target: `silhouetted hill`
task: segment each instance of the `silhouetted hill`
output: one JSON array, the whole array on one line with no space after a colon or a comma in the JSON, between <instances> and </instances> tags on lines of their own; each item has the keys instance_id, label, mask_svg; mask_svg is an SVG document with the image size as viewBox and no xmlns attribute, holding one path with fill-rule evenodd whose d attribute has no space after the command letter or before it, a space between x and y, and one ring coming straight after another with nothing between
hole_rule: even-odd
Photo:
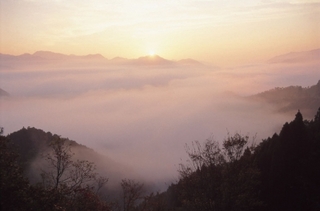
<instances>
[{"instance_id":1,"label":"silhouetted hill","mask_svg":"<svg viewBox=\"0 0 320 211\"><path fill-rule=\"evenodd\" d=\"M311 118L316 110L320 105L320 79L317 84L310 87L292 86L282 88L278 87L249 97L249 99L253 100L267 103L275 105L277 109L277 111L282 112L293 112L299 109L304 113L306 117Z\"/></svg>"},{"instance_id":2,"label":"silhouetted hill","mask_svg":"<svg viewBox=\"0 0 320 211\"><path fill-rule=\"evenodd\" d=\"M281 55L274 57L267 61L270 63L292 63L305 62L316 61L320 61L320 49L314 49L316 50L312 50L303 52L292 52L287 54Z\"/></svg>"},{"instance_id":3,"label":"silhouetted hill","mask_svg":"<svg viewBox=\"0 0 320 211\"><path fill-rule=\"evenodd\" d=\"M42 57L40 58L49 59L57 60L62 59L67 59L68 57L68 56L63 54L51 52L49 51L38 51L34 53L33 56Z\"/></svg>"},{"instance_id":4,"label":"silhouetted hill","mask_svg":"<svg viewBox=\"0 0 320 211\"><path fill-rule=\"evenodd\" d=\"M39 182L40 177L40 169L45 168L45 164L44 159L42 155L47 153L49 149L49 145L56 135L49 132L45 132L39 129L28 127L12 133L7 136L11 140L19 155L19 161L26 175L32 183ZM111 184L117 184L122 177L129 172L133 173L126 167L114 161L108 157L100 154L91 149L72 140L68 140L75 160L87 160L94 163L97 167L97 171L101 174L109 178Z\"/></svg>"},{"instance_id":5,"label":"silhouetted hill","mask_svg":"<svg viewBox=\"0 0 320 211\"><path fill-rule=\"evenodd\" d=\"M178 63L184 65L204 65L202 63L193 59L181 59L183 60L179 60Z\"/></svg>"},{"instance_id":6,"label":"silhouetted hill","mask_svg":"<svg viewBox=\"0 0 320 211\"><path fill-rule=\"evenodd\" d=\"M90 55L82 56L83 57L87 59L96 60L98 60L107 59L100 54L88 54Z\"/></svg>"},{"instance_id":7,"label":"silhouetted hill","mask_svg":"<svg viewBox=\"0 0 320 211\"><path fill-rule=\"evenodd\" d=\"M201 62L191 59L184 59L177 61L169 60L162 57L158 55L154 55L152 56L148 56L140 57L136 59L126 59L118 57L113 59L113 61L120 62L124 64L134 65L143 66L166 66L185 65L199 65L204 66Z\"/></svg>"},{"instance_id":8,"label":"silhouetted hill","mask_svg":"<svg viewBox=\"0 0 320 211\"><path fill-rule=\"evenodd\" d=\"M119 57L115 57L109 61L117 63L127 62L129 60L127 58Z\"/></svg>"},{"instance_id":9,"label":"silhouetted hill","mask_svg":"<svg viewBox=\"0 0 320 211\"><path fill-rule=\"evenodd\" d=\"M174 62L163 58L157 55L153 55L155 56L147 56L141 57L137 59L130 60L129 59L128 64L137 65L155 65L166 66L175 64Z\"/></svg>"}]
</instances>

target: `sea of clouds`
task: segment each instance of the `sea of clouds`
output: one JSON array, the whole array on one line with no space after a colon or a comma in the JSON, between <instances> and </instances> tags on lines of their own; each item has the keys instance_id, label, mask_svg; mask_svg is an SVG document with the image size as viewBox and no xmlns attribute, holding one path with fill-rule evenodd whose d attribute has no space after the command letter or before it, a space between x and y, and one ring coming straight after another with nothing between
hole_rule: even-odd
<instances>
[{"instance_id":1,"label":"sea of clouds","mask_svg":"<svg viewBox=\"0 0 320 211\"><path fill-rule=\"evenodd\" d=\"M186 161L185 145L197 140L202 141L211 137L220 142L230 133L240 132L244 135L256 136L256 143L279 131L284 123L293 119L295 114L286 114L276 113L274 107L258 102L249 101L244 97L277 87L283 87L292 85L309 86L316 84L320 78L319 62L281 64L259 64L229 68L219 68L201 65L120 65L90 62L85 64L77 63L61 63L51 61L47 63L23 63L1 60L0 75L1 88L8 92L11 96L0 98L1 125L7 134L29 126L52 132L76 141L104 154L118 162L130 166L144 178L150 181L156 181L162 184L177 180L178 176L177 170L178 164Z\"/></svg>"}]
</instances>

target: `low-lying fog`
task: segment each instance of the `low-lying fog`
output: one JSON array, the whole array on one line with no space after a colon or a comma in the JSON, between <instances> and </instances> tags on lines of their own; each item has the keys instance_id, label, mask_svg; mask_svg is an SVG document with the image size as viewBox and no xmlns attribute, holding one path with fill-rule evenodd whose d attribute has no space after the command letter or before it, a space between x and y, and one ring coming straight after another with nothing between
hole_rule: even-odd
<instances>
[{"instance_id":1,"label":"low-lying fog","mask_svg":"<svg viewBox=\"0 0 320 211\"><path fill-rule=\"evenodd\" d=\"M320 78L319 63L285 64L265 64L228 68L215 68L207 66L195 65L149 66L110 65L102 63L89 65L33 64L32 65L2 62L0 74L1 88L10 93L10 97L4 97L0 98L1 108L1 125L7 134L28 126L37 128L52 132L76 141L107 155L117 162L132 166L135 171L148 180L163 183L174 181L178 178L177 168L178 164L186 161L185 144L196 140L203 141L212 136L220 142L229 133L239 132L252 136L257 135L257 142L279 131L285 121L290 121L294 118L294 114L287 116L283 114L273 112L272 106L263 104L246 101L243 97L273 88L293 85L310 86L316 84ZM126 177L130 178L130 171Z\"/></svg>"}]
</instances>

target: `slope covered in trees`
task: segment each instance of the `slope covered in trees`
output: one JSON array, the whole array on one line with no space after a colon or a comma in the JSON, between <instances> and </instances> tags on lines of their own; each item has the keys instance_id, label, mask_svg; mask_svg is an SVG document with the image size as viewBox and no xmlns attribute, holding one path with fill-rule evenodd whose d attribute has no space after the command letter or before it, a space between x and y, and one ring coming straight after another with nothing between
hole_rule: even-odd
<instances>
[{"instance_id":1,"label":"slope covered in trees","mask_svg":"<svg viewBox=\"0 0 320 211\"><path fill-rule=\"evenodd\" d=\"M292 122L284 124L280 134L274 134L272 137L265 140L257 147L253 157L261 173L261 197L266 203L268 210L316 210L317 206L319 209L320 195L320 182L320 120L320 108L313 121L303 121L302 113L298 112L295 118Z\"/></svg>"}]
</instances>

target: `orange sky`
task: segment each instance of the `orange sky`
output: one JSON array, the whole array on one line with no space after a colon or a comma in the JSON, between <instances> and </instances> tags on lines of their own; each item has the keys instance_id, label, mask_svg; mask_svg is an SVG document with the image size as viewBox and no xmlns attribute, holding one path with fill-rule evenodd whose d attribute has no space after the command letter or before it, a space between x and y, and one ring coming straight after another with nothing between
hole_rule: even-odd
<instances>
[{"instance_id":1,"label":"orange sky","mask_svg":"<svg viewBox=\"0 0 320 211\"><path fill-rule=\"evenodd\" d=\"M130 58L136 58L147 54L152 51L161 56L170 59L193 58L202 61L220 65L236 65L244 63L263 61L273 56L293 51L302 51L320 48L320 0L246 0L240 1L222 0L138 0L134 1L124 0L94 0L90 1L80 0L6 0L0 2L0 53L12 54L33 53L39 50L45 50L68 54L75 54L80 55L94 53L100 53L109 59L118 56Z\"/></svg>"}]
</instances>

